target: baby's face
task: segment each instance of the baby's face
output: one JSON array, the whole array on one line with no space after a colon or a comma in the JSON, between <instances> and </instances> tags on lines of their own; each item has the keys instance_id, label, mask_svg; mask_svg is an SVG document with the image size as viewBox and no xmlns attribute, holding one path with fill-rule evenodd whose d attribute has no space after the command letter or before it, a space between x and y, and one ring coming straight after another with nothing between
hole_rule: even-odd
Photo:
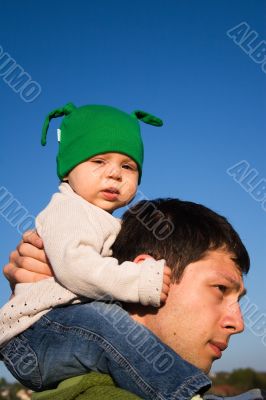
<instances>
[{"instance_id":1,"label":"baby's face","mask_svg":"<svg viewBox=\"0 0 266 400\"><path fill-rule=\"evenodd\" d=\"M73 168L68 175L67 179L70 185L75 192L89 202L111 213L116 209L126 205L134 196L137 190L139 174L137 164L130 158L124 154L116 153L99 154L89 159Z\"/></svg>"}]
</instances>

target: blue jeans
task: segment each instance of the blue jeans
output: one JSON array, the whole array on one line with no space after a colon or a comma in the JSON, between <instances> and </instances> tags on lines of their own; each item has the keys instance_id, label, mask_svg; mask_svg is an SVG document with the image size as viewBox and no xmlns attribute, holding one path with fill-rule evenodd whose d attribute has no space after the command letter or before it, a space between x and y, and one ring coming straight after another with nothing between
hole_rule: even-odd
<instances>
[{"instance_id":1,"label":"blue jeans","mask_svg":"<svg viewBox=\"0 0 266 400\"><path fill-rule=\"evenodd\" d=\"M190 399L196 393L209 387L211 382L204 373L184 360L162 342L150 331L142 325L135 322L123 308L116 304L109 304L97 301L87 303L54 308L28 329L10 341L0 350L0 354L8 369L18 381L36 391L43 390L56 387L59 382L67 378L83 374L91 370L110 374L118 386L135 394L144 399L163 400L185 400Z\"/></svg>"}]
</instances>

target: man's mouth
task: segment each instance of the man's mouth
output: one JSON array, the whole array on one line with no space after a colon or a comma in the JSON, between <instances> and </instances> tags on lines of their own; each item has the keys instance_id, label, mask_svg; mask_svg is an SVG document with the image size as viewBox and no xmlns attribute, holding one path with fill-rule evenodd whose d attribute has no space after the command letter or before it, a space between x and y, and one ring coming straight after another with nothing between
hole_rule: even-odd
<instances>
[{"instance_id":1,"label":"man's mouth","mask_svg":"<svg viewBox=\"0 0 266 400\"><path fill-rule=\"evenodd\" d=\"M222 356L222 351L223 351L227 348L227 344L223 342L214 341L210 341L209 344L214 353L216 358L221 358Z\"/></svg>"}]
</instances>

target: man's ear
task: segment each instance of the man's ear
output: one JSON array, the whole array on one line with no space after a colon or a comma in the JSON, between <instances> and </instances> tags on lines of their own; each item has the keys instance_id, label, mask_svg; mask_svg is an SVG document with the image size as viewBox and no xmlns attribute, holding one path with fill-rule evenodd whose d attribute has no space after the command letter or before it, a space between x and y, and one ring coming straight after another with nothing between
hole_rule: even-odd
<instances>
[{"instance_id":1,"label":"man's ear","mask_svg":"<svg viewBox=\"0 0 266 400\"><path fill-rule=\"evenodd\" d=\"M138 263L142 262L147 259L149 258L153 258L153 257L147 254L141 254L137 256L136 256L134 260L133 261L133 262Z\"/></svg>"}]
</instances>

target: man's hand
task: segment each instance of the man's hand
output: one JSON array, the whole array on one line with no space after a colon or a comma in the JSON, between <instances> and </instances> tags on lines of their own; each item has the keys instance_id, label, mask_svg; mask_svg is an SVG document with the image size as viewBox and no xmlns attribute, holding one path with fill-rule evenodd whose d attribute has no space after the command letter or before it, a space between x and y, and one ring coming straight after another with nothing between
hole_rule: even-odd
<instances>
[{"instance_id":1,"label":"man's hand","mask_svg":"<svg viewBox=\"0 0 266 400\"><path fill-rule=\"evenodd\" d=\"M3 272L6 278L9 280L12 291L17 283L31 283L53 276L53 272L48 260L43 249L43 244L41 239L35 231L29 231L24 233L22 241L20 242L15 251L11 252L8 264L4 266Z\"/></svg>"},{"instance_id":2,"label":"man's hand","mask_svg":"<svg viewBox=\"0 0 266 400\"><path fill-rule=\"evenodd\" d=\"M161 303L164 303L166 300L168 296L169 288L170 290L171 274L171 269L167 266L164 267L163 283L162 290L160 298Z\"/></svg>"}]
</instances>

